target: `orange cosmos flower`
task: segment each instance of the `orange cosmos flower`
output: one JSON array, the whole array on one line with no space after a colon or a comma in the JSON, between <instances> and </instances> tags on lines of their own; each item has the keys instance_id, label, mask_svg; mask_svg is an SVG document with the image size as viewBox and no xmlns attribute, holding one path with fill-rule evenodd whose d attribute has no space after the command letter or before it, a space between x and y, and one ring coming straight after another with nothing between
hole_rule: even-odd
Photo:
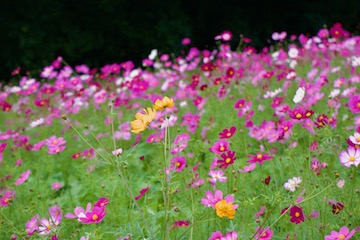
<instances>
[{"instance_id":1,"label":"orange cosmos flower","mask_svg":"<svg viewBox=\"0 0 360 240\"><path fill-rule=\"evenodd\" d=\"M219 201L215 204L216 213L220 218L227 217L230 219L233 219L236 211L232 203L228 203L224 198L223 200Z\"/></svg>"},{"instance_id":2,"label":"orange cosmos flower","mask_svg":"<svg viewBox=\"0 0 360 240\"><path fill-rule=\"evenodd\" d=\"M162 110L167 107L168 108L172 108L174 106L174 102L173 99L166 96L161 100L159 99L156 100L154 105L153 106L154 109L157 110Z\"/></svg>"},{"instance_id":3,"label":"orange cosmos flower","mask_svg":"<svg viewBox=\"0 0 360 240\"><path fill-rule=\"evenodd\" d=\"M137 134L140 132L144 131L150 122L154 119L156 115L156 111L154 109L148 108L146 109L148 110L144 109L143 110L145 113L146 114L138 113L135 115L136 120L130 122L130 123L132 130L130 131L136 134Z\"/></svg>"}]
</instances>

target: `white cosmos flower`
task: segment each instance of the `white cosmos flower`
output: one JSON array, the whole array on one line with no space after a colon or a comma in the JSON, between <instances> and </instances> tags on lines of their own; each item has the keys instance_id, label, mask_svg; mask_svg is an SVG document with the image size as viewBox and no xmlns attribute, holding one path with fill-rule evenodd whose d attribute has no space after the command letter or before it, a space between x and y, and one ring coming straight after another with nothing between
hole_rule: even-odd
<instances>
[{"instance_id":1,"label":"white cosmos flower","mask_svg":"<svg viewBox=\"0 0 360 240\"><path fill-rule=\"evenodd\" d=\"M293 58L293 59L298 57L299 52L297 48L291 47L293 48L290 48L288 52L288 56L291 58Z\"/></svg>"},{"instance_id":2,"label":"white cosmos flower","mask_svg":"<svg viewBox=\"0 0 360 240\"><path fill-rule=\"evenodd\" d=\"M158 54L158 50L157 49L153 49L149 55L148 57L150 60L154 60Z\"/></svg>"},{"instance_id":3,"label":"white cosmos flower","mask_svg":"<svg viewBox=\"0 0 360 240\"><path fill-rule=\"evenodd\" d=\"M303 180L299 177L294 177L290 179L284 184L284 188L289 191L293 192L297 189L295 188L300 186L299 185L302 181Z\"/></svg>"},{"instance_id":4,"label":"white cosmos flower","mask_svg":"<svg viewBox=\"0 0 360 240\"><path fill-rule=\"evenodd\" d=\"M305 95L305 88L303 87L299 87L301 88L298 88L294 97L293 100L294 103L298 103L301 102Z\"/></svg>"}]
</instances>

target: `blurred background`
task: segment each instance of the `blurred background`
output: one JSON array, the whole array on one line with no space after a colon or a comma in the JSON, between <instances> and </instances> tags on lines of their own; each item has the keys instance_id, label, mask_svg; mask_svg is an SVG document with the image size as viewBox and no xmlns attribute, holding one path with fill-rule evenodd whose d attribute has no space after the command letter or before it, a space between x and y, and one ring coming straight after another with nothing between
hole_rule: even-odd
<instances>
[{"instance_id":1,"label":"blurred background","mask_svg":"<svg viewBox=\"0 0 360 240\"><path fill-rule=\"evenodd\" d=\"M301 33L313 35L321 28L325 26L329 28L336 22L342 23L344 29L353 34L360 34L360 0L319 0L315 1L305 0L298 1L284 0L270 1L190 0L142 0L138 1L120 0L59 0L55 1L45 0L18 0L8 1L2 0L0 4L0 26L1 34L0 41L1 45L0 56L0 81L6 81L11 78L11 71L20 65L22 76L27 71L39 73L44 66L48 65L58 56L62 56L65 61L72 66L79 64L86 64L91 67L99 67L111 63L118 63L131 60L139 67L141 60L147 57L151 50L155 48L161 53L173 53L177 56L183 48L181 42L182 38L187 37L191 38L191 45L202 49L215 47L214 37L225 30L231 31L234 36L231 44L235 50L240 38L240 34L252 39L251 45L258 49L268 45L273 32L287 31L288 35Z\"/></svg>"}]
</instances>

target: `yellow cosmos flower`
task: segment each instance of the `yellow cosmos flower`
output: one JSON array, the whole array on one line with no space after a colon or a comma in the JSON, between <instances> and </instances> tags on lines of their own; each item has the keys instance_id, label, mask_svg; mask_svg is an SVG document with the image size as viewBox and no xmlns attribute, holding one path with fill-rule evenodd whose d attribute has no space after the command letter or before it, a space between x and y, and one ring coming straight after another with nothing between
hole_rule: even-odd
<instances>
[{"instance_id":1,"label":"yellow cosmos flower","mask_svg":"<svg viewBox=\"0 0 360 240\"><path fill-rule=\"evenodd\" d=\"M137 113L135 116L136 120L130 122L131 128L133 129L130 131L136 134L137 134L145 130L149 123L152 122L156 115L156 111L154 109L148 108L147 109L143 109L144 113Z\"/></svg>"},{"instance_id":2,"label":"yellow cosmos flower","mask_svg":"<svg viewBox=\"0 0 360 240\"><path fill-rule=\"evenodd\" d=\"M161 100L159 99L156 100L154 105L153 106L154 109L157 110L163 110L165 108L171 108L174 106L174 102L173 99L166 96Z\"/></svg>"},{"instance_id":3,"label":"yellow cosmos flower","mask_svg":"<svg viewBox=\"0 0 360 240\"><path fill-rule=\"evenodd\" d=\"M218 215L220 218L227 217L230 219L233 219L236 211L232 203L229 203L225 200L220 200L222 201L218 201L215 205L217 217Z\"/></svg>"}]
</instances>

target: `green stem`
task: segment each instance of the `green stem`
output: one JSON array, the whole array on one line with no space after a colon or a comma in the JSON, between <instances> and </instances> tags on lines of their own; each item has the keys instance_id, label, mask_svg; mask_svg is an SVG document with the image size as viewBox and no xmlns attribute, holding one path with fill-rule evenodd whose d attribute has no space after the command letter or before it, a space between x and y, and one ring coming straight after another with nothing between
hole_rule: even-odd
<instances>
[{"instance_id":1,"label":"green stem","mask_svg":"<svg viewBox=\"0 0 360 240\"><path fill-rule=\"evenodd\" d=\"M118 172L131 198L135 204L144 223L147 230L151 236L151 239L155 239L154 235L146 220L142 211L140 207L135 199L134 195L133 195L130 187L127 180L123 174L121 170L119 160L118 155L116 155L116 164ZM112 137L114 149L115 151L117 148L114 136L114 124L112 120L111 123Z\"/></svg>"}]
</instances>

